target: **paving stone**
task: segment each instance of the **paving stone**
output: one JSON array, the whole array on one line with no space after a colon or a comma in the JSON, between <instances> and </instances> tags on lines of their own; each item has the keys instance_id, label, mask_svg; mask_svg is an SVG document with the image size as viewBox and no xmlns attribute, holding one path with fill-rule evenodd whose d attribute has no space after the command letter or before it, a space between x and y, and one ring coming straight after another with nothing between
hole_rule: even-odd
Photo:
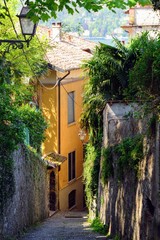
<instances>
[{"instance_id":1,"label":"paving stone","mask_svg":"<svg viewBox=\"0 0 160 240\"><path fill-rule=\"evenodd\" d=\"M25 235L20 238L20 240L97 240L106 239L106 237L92 231L90 227L90 225L87 221L87 213L85 212L58 212L46 220L45 221L26 233Z\"/></svg>"}]
</instances>

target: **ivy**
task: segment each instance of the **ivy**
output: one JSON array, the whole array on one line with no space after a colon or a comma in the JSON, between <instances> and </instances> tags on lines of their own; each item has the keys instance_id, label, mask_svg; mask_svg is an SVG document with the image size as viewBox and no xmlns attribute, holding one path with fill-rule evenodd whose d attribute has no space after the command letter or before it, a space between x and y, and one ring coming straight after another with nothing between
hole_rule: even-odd
<instances>
[{"instance_id":1,"label":"ivy","mask_svg":"<svg viewBox=\"0 0 160 240\"><path fill-rule=\"evenodd\" d=\"M90 209L91 206L94 198L96 199L98 191L98 179L99 175L100 163L101 150L100 145L98 148L98 146L96 147L90 143L88 143L86 147L86 153L84 165L83 179L85 184L85 189L87 200L87 204Z\"/></svg>"},{"instance_id":2,"label":"ivy","mask_svg":"<svg viewBox=\"0 0 160 240\"><path fill-rule=\"evenodd\" d=\"M140 161L144 158L143 147L143 136L140 134L133 137L126 138L120 143L114 146L103 149L102 160L102 168L101 172L102 184L106 184L109 178L112 177L117 176L117 180L122 182L128 172L132 171L134 172L136 177L138 176L139 165ZM115 166L115 169L112 167ZM114 174L115 172L116 170L116 174Z\"/></svg>"},{"instance_id":3,"label":"ivy","mask_svg":"<svg viewBox=\"0 0 160 240\"><path fill-rule=\"evenodd\" d=\"M143 150L143 137L142 135L138 135L132 138L127 138L125 139L119 144L115 147L115 153L116 153L118 157L117 161L117 165L118 179L121 180L125 177L125 174L127 174L127 171L134 171L136 176L138 176L138 169L139 163L143 158L144 157Z\"/></svg>"},{"instance_id":4,"label":"ivy","mask_svg":"<svg viewBox=\"0 0 160 240\"><path fill-rule=\"evenodd\" d=\"M141 109L138 114L142 119L142 115L149 118L151 114L155 115L159 120L160 112L160 99L159 95L160 89L160 70L159 66L160 62L160 53L159 49L160 43L160 36L158 33L156 38L151 38L147 32L146 32L132 40L128 46L124 46L121 42L115 39L115 47L107 46L103 44L97 47L92 58L84 65L87 71L89 79L84 89L83 106L83 112L81 116L81 126L87 130L89 134L89 147L86 153L86 162L84 166L86 193L89 202L91 202L93 197L97 191L96 187L98 187L97 177L93 178L91 174L95 172L95 166L99 169L101 155L99 153L101 149L102 142L103 122L103 111L107 101L111 102L115 100L130 101L136 102L134 101L142 102ZM137 176L139 163L143 156L143 136L136 136L136 137L124 139L119 145L103 151L102 170L102 181L104 185L112 175L116 176L122 182L128 171L133 171ZM152 121L151 126L153 136L155 129L155 121ZM114 163L115 156L117 156L116 166ZM117 173L112 170L117 167ZM99 176L97 172L95 176Z\"/></svg>"},{"instance_id":5,"label":"ivy","mask_svg":"<svg viewBox=\"0 0 160 240\"><path fill-rule=\"evenodd\" d=\"M47 124L44 118L40 109L37 109L34 107L31 108L28 104L26 105L22 105L18 110L19 116L21 120L21 121L24 125L29 131L30 141L30 145L37 150L40 151L40 147L45 138L44 132L47 127Z\"/></svg>"},{"instance_id":6,"label":"ivy","mask_svg":"<svg viewBox=\"0 0 160 240\"><path fill-rule=\"evenodd\" d=\"M105 184L106 184L109 178L110 177L114 175L113 162L113 158L112 147L107 147L109 148L103 148L102 151L102 171L101 169L102 183Z\"/></svg>"},{"instance_id":7,"label":"ivy","mask_svg":"<svg viewBox=\"0 0 160 240\"><path fill-rule=\"evenodd\" d=\"M11 63L2 57L0 59L0 100L1 98L0 105L0 213L3 214L3 211L7 203L9 198L13 196L15 188L14 181L14 173L13 152L17 149L19 144L24 144L25 139L25 135L24 130L27 127L30 133L32 147L34 147L36 151L40 151L40 146L44 138L44 132L47 125L43 117L41 112L34 107L30 107L29 103L32 99L33 94L33 90L31 86L26 85L22 83L21 79L22 75L17 73Z\"/></svg>"}]
</instances>

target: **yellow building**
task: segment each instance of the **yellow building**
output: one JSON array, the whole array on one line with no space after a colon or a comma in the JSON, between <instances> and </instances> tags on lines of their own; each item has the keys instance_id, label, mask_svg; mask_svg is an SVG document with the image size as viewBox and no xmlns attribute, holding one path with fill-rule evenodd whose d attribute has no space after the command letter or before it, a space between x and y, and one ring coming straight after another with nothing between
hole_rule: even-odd
<instances>
[{"instance_id":1,"label":"yellow building","mask_svg":"<svg viewBox=\"0 0 160 240\"><path fill-rule=\"evenodd\" d=\"M128 22L126 25L120 26L127 32L128 32L130 37L134 37L137 34L139 34L146 31L150 32L151 36L155 36L155 33L159 32L160 30L159 11L154 11L153 6L151 5L142 6L139 4L138 3L135 7L131 8L124 12L128 15Z\"/></svg>"},{"instance_id":2,"label":"yellow building","mask_svg":"<svg viewBox=\"0 0 160 240\"><path fill-rule=\"evenodd\" d=\"M48 71L47 76L41 78L38 84L38 97L39 105L49 123L49 126L46 132L46 139L42 147L44 159L54 163L49 168L50 196L49 200L50 204L50 210L54 211L58 209L62 210L66 210L75 208L81 211L84 207L84 190L82 178L83 168L83 144L80 140L79 135L80 128L79 124L79 120L82 109L82 97L84 81L84 74L81 68L83 61L88 59L92 56L91 52L95 46L95 43L70 35L61 33L61 24L53 24L52 30L44 28L40 30L49 33L51 47L48 51L46 57L48 64Z\"/></svg>"}]
</instances>

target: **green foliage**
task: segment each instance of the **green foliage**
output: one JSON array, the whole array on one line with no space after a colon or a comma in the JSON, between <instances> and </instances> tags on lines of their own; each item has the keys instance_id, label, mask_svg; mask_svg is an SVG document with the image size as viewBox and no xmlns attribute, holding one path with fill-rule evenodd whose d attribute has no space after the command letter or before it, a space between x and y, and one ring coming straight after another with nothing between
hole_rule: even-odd
<instances>
[{"instance_id":1,"label":"green foliage","mask_svg":"<svg viewBox=\"0 0 160 240\"><path fill-rule=\"evenodd\" d=\"M5 58L10 66L12 62L12 71L14 71L14 76L16 79L18 74L24 77L34 77L34 78L46 71L46 67L47 65L44 57L46 52L45 53L45 49L48 47L48 43L46 39L42 39L42 37L39 41L39 38L35 36L30 43L30 45L28 48L24 43L24 49L12 49L12 47L10 47L10 51L6 53L6 51L8 47L8 43L4 43L0 45L0 56L3 56L5 53ZM1 26L0 31L1 39L22 39L24 38L20 32L19 20L18 19L16 15L18 12L19 5L19 1L17 0L7 1L7 6L8 8L5 7L4 2L0 0L0 4L3 6L5 17L1 17L1 14L0 16L0 20ZM15 32L10 19L9 15L9 13L11 17L14 24L15 27L16 25L16 29L17 35Z\"/></svg>"},{"instance_id":2,"label":"green foliage","mask_svg":"<svg viewBox=\"0 0 160 240\"><path fill-rule=\"evenodd\" d=\"M135 62L136 56L132 48L128 48L122 44L118 39L114 39L116 46L114 47L102 44L98 47L97 47L95 52L93 58L87 62L84 66L87 69L89 69L89 75L90 79L88 84L92 86L92 91L94 91L94 95L101 94L102 100L113 99L119 99L117 100L123 99L123 93L124 89L128 86L129 76L129 70L133 67Z\"/></svg>"},{"instance_id":3,"label":"green foliage","mask_svg":"<svg viewBox=\"0 0 160 240\"><path fill-rule=\"evenodd\" d=\"M160 88L159 80L160 72L159 66L160 62L160 55L159 50L160 44L160 40L159 36L156 38L151 38L147 32L143 33L141 37L138 37L134 39L131 43L130 48L134 50L136 55L136 60L132 69L130 69L129 80L128 92L130 99L131 97L135 98L135 96L138 100L142 100L151 99L158 94L159 94Z\"/></svg>"},{"instance_id":4,"label":"green foliage","mask_svg":"<svg viewBox=\"0 0 160 240\"><path fill-rule=\"evenodd\" d=\"M78 14L76 11L73 15L69 15L65 9L61 12L57 13L57 17L54 21L62 22L63 23L62 27L63 31L70 32L77 32L80 36L84 31L88 31L89 35L89 37L105 37L108 33L108 35L112 35L113 34L113 30L117 28L121 28L119 27L124 24L125 20L125 15L123 10L118 9L117 8L115 12L110 11L109 9L104 7L104 8L95 13L96 12L88 12L88 11L84 9L80 9ZM54 19L50 19L47 23L47 25L51 25ZM122 29L122 31L125 36L125 33Z\"/></svg>"},{"instance_id":5,"label":"green foliage","mask_svg":"<svg viewBox=\"0 0 160 240\"><path fill-rule=\"evenodd\" d=\"M17 144L22 141L23 137L23 126L20 124L17 112L17 110L13 104L12 105L11 94L11 90L9 85L4 83L0 85L0 100L1 98L0 105L0 212L3 213L3 208L6 203L6 200L10 197L11 197L14 191L13 165L13 163L11 155L16 148Z\"/></svg>"},{"instance_id":6,"label":"green foliage","mask_svg":"<svg viewBox=\"0 0 160 240\"><path fill-rule=\"evenodd\" d=\"M83 179L85 184L85 190L87 199L87 203L88 207L90 207L93 201L93 199L97 197L98 185L98 181L100 162L101 148L97 146L97 147L93 145L90 143L88 143L86 147L86 153L84 165Z\"/></svg>"},{"instance_id":7,"label":"green foliage","mask_svg":"<svg viewBox=\"0 0 160 240\"><path fill-rule=\"evenodd\" d=\"M24 143L24 139L25 137L24 132L24 128L27 127L30 131L32 142L32 146L39 150L44 137L43 133L46 127L45 119L44 120L40 111L30 107L27 103L32 100L33 91L30 86L25 85L20 82L20 76L16 75L14 71L14 68L10 62L6 61L6 59L0 58L0 83L1 81L0 90L0 148L0 212L3 213L3 208L7 202L7 199L11 197L14 192L13 162L12 158L12 154L14 150L16 150L19 143Z\"/></svg>"},{"instance_id":8,"label":"green foliage","mask_svg":"<svg viewBox=\"0 0 160 240\"><path fill-rule=\"evenodd\" d=\"M143 150L143 136L141 135L136 135L135 137L129 138L125 138L120 144L110 147L103 149L102 156L102 167L101 174L102 184L106 184L109 178L110 177L114 177L114 171L113 166L114 164L117 168L117 176L119 181L122 181L128 171L132 171L135 173L136 177L138 176L139 162L143 159L144 155Z\"/></svg>"},{"instance_id":9,"label":"green foliage","mask_svg":"<svg viewBox=\"0 0 160 240\"><path fill-rule=\"evenodd\" d=\"M117 236L114 236L113 240L120 240L120 239L119 235L115 235Z\"/></svg>"},{"instance_id":10,"label":"green foliage","mask_svg":"<svg viewBox=\"0 0 160 240\"><path fill-rule=\"evenodd\" d=\"M96 232L106 235L108 231L108 226L103 224L100 219L100 217L99 219L98 217L94 219L91 224L91 228Z\"/></svg>"},{"instance_id":11,"label":"green foliage","mask_svg":"<svg viewBox=\"0 0 160 240\"><path fill-rule=\"evenodd\" d=\"M107 46L102 44L96 50L92 59L85 64L85 68L88 69L88 75L89 79L84 89L83 108L83 112L81 116L81 123L82 127L87 129L89 134L89 144L90 148L87 149L86 158L86 162L84 166L86 190L89 203L91 203L93 197L92 184L92 171L94 171L94 164L95 158L99 170L100 154L97 154L98 158L97 158L89 153L100 152L101 144L102 141L103 111L107 101L118 100L130 100L134 101L139 100L143 102L142 110L143 112L143 116L150 115L152 112L159 120L160 112L160 100L159 96L160 88L159 84L160 74L159 65L160 53L159 49L160 43L160 37L158 34L157 38L150 38L148 33L143 33L142 35L132 40L128 47L123 45L115 38L116 47ZM103 150L102 171L102 181L104 185L108 179L113 173L113 153L117 158L117 173L119 182L123 180L127 171L131 171L138 175L139 162L143 159L143 137L139 135L132 138L126 138L118 145L104 151ZM151 121L152 135L155 130L155 121ZM98 187L98 181L94 186ZM87 162L89 167L86 170Z\"/></svg>"},{"instance_id":12,"label":"green foliage","mask_svg":"<svg viewBox=\"0 0 160 240\"><path fill-rule=\"evenodd\" d=\"M88 207L91 206L93 199L97 197L98 187L98 180L100 164L101 149L102 135L102 126L103 128L102 119L102 113L104 105L104 101L101 94L100 93L94 94L93 85L89 83L85 86L84 103L84 111L81 117L81 123L82 129L84 125L84 127L89 130L89 142L87 145L86 149L86 153L84 167L84 174L85 190L87 198L87 201Z\"/></svg>"},{"instance_id":13,"label":"green foliage","mask_svg":"<svg viewBox=\"0 0 160 240\"><path fill-rule=\"evenodd\" d=\"M120 50L117 50L117 48L101 44L101 46L97 48L94 55L92 59L87 62L84 67L89 70L89 79L84 89L83 104L83 112L81 116L81 124L82 128L86 128L89 133L89 140L84 167L84 178L86 190L87 201L91 204L93 196L96 197L97 192L98 188L98 179L100 163L101 153L101 149L103 126L103 110L106 104L106 100L111 98L114 99L121 98L122 94L122 88L123 80L122 83L119 79L120 72L122 72L122 65L121 57L123 60L123 56L126 56L126 48L118 42L117 43L119 46Z\"/></svg>"},{"instance_id":14,"label":"green foliage","mask_svg":"<svg viewBox=\"0 0 160 240\"><path fill-rule=\"evenodd\" d=\"M148 124L147 134L150 138L151 137L156 135L156 127L158 120L158 116L156 115L154 115L149 119Z\"/></svg>"},{"instance_id":15,"label":"green foliage","mask_svg":"<svg viewBox=\"0 0 160 240\"><path fill-rule=\"evenodd\" d=\"M71 1L67 0L59 1L54 1L50 0L42 1L25 0L30 7L31 8L30 15L34 21L38 21L40 19L44 20L42 21L46 21L51 17L55 17L56 19L57 13L58 11L62 11L64 8L67 9L68 13L72 14L80 8L82 7L89 11L93 11L96 12L106 6L107 7L111 10L115 10L113 9L118 8L124 9L129 6L130 7L134 6L138 2L142 5L148 4L151 3L150 0L127 0L129 1L121 0L109 0L111 1L105 0L75 0Z\"/></svg>"},{"instance_id":16,"label":"green foliage","mask_svg":"<svg viewBox=\"0 0 160 240\"><path fill-rule=\"evenodd\" d=\"M160 56L158 51L160 44L160 38L158 34L157 38L150 38L148 33L146 32L132 40L128 46L125 46L116 39L115 40L116 47L109 46L102 44L96 50L92 59L87 62L84 66L87 69L89 69L89 81L84 98L90 98L95 97L97 100L100 99L102 104L106 100L119 99L117 100L125 99L130 100L153 101L152 106L147 103L148 107L156 110L160 108L160 100L158 97L160 89L159 82L160 72L159 67L160 61L159 63Z\"/></svg>"},{"instance_id":17,"label":"green foliage","mask_svg":"<svg viewBox=\"0 0 160 240\"><path fill-rule=\"evenodd\" d=\"M45 137L44 134L45 129L46 131L47 126L46 122L40 110L39 110L34 107L31 108L29 105L22 105L18 110L19 116L23 124L28 128L30 137L30 145L34 148L38 150L40 150L41 143L42 143Z\"/></svg>"},{"instance_id":18,"label":"green foliage","mask_svg":"<svg viewBox=\"0 0 160 240\"><path fill-rule=\"evenodd\" d=\"M89 133L89 146L91 149L87 147L86 160L86 164L89 163L91 168L87 172L86 165L84 165L84 174L86 190L86 194L89 202L90 202L94 194L92 193L94 192L92 186L92 181L97 183L94 186L98 187L98 175L100 162L101 152L102 135L103 129L103 110L106 104L106 101L110 99L122 99L123 87L127 85L127 78L128 70L127 66L131 66L133 57L130 53L125 46L115 39L118 48L101 44L101 46L97 48L92 59L87 62L84 66L87 69L89 69L88 76L89 74L89 79L84 89L83 106L83 112L81 116L81 122L82 128L86 128ZM105 182L111 169L111 165L106 161L102 162L107 166L107 172L104 173L104 180ZM96 176L95 180L92 176L92 171L95 172L95 161L97 166L96 171ZM90 151L91 153L95 152L97 153L96 157L90 155ZM94 151L92 149L93 147Z\"/></svg>"},{"instance_id":19,"label":"green foliage","mask_svg":"<svg viewBox=\"0 0 160 240\"><path fill-rule=\"evenodd\" d=\"M112 147L107 147L109 148L103 148L102 151L102 168L101 173L102 183L105 184L107 183L109 177L113 176L114 172L113 165L113 160Z\"/></svg>"},{"instance_id":20,"label":"green foliage","mask_svg":"<svg viewBox=\"0 0 160 240\"><path fill-rule=\"evenodd\" d=\"M118 157L117 160L117 168L118 178L119 180L123 180L124 177L128 170L129 171L134 171L137 177L138 173L139 162L143 159L144 156L143 151L143 136L141 135L136 135L136 136L132 138L128 138L124 139L121 143L116 146L114 150Z\"/></svg>"},{"instance_id":21,"label":"green foliage","mask_svg":"<svg viewBox=\"0 0 160 240\"><path fill-rule=\"evenodd\" d=\"M17 148L19 144L24 144L25 138L24 129L27 127L30 133L32 146L38 151L40 150L40 145L44 138L44 131L46 127L46 124L40 111L33 108L29 105L33 98L34 91L33 86L30 86L23 83L26 77L36 77L36 75L44 69L44 61L42 61L45 53L40 48L38 40L34 40L31 44L26 53L26 48L22 53L22 50L13 50L8 53L4 54L7 48L7 44L2 44L0 47L0 119L0 214L3 214L3 210L6 205L9 198L12 197L15 188L14 183L12 154ZM3 6L0 12L0 25L1 23L0 33L2 39L15 39L16 37L11 22L8 17L8 13L3 1L0 1L0 5ZM18 19L16 16L17 0L15 0L6 2L14 23L16 26ZM29 66L27 59L29 60L31 65Z\"/></svg>"}]
</instances>

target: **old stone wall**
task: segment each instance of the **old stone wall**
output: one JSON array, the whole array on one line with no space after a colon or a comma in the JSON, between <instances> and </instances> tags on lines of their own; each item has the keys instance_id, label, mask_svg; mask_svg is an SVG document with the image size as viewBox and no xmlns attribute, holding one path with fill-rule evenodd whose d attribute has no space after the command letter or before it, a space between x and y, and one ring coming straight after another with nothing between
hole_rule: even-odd
<instances>
[{"instance_id":1,"label":"old stone wall","mask_svg":"<svg viewBox=\"0 0 160 240\"><path fill-rule=\"evenodd\" d=\"M48 199L47 176L47 170L46 166L42 160L32 152L27 150L23 147L20 146L18 150L14 152L13 156L14 160L14 173L15 189L14 194L12 198L8 200L6 208L4 210L3 216L0 220L0 239L16 236L26 228L31 225L38 221L42 220L48 216Z\"/></svg>"},{"instance_id":2,"label":"old stone wall","mask_svg":"<svg viewBox=\"0 0 160 240\"><path fill-rule=\"evenodd\" d=\"M101 162L101 169L99 177L98 209L98 212L102 221L109 226L110 234L114 236L117 234L124 240L156 240L160 239L159 226L160 219L159 216L159 163L159 127L157 123L156 133L144 138L144 157L142 161L140 161L139 165L138 178L135 174L134 171L126 170L124 178L121 182L117 180L116 159L113 161L114 173L112 177L110 177L105 185L102 182L102 159ZM120 143L125 137L133 137L138 133L145 134L147 129L147 121L138 120L130 113L138 110L138 106L134 105L130 106L122 103L115 103L111 105L107 104L104 113L104 130L103 143L104 147L113 146Z\"/></svg>"}]
</instances>

